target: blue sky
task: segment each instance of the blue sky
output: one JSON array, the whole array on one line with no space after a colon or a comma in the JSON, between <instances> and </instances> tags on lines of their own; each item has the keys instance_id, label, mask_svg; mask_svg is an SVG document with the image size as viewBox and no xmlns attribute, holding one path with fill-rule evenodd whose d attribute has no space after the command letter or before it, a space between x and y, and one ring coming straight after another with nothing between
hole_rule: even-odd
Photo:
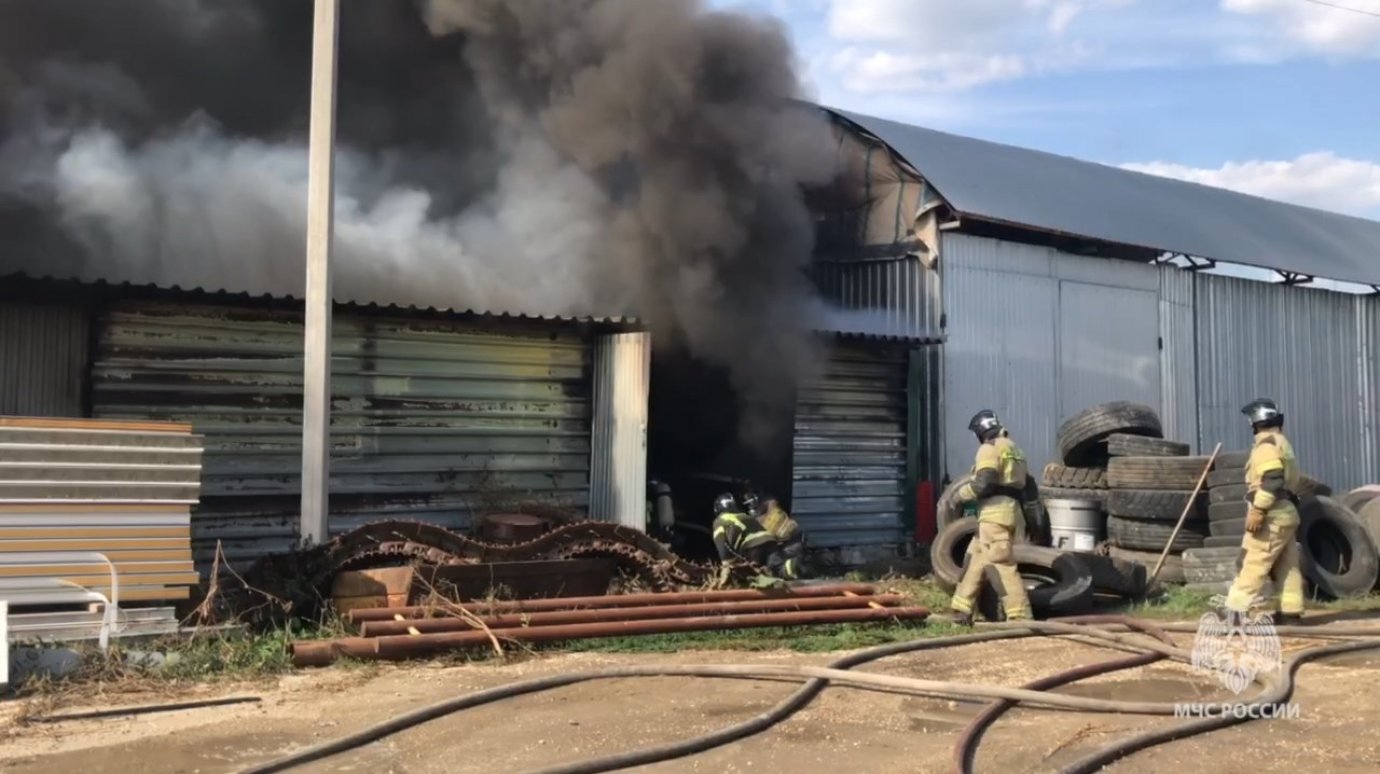
<instances>
[{"instance_id":1,"label":"blue sky","mask_svg":"<svg viewBox=\"0 0 1380 774\"><path fill-rule=\"evenodd\" d=\"M810 96L824 104L981 138L1049 151L1380 220L1380 0L708 0L709 5L777 17L789 28Z\"/></svg>"}]
</instances>

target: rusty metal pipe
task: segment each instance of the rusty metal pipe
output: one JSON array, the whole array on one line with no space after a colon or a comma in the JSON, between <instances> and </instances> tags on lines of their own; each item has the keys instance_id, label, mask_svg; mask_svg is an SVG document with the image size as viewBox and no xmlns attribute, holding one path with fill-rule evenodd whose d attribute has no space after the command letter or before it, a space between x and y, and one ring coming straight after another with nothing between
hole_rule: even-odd
<instances>
[{"instance_id":1,"label":"rusty metal pipe","mask_svg":"<svg viewBox=\"0 0 1380 774\"><path fill-rule=\"evenodd\" d=\"M927 609L916 607L811 611L596 623L505 629L492 633L501 640L511 642L546 642L576 639L785 626L795 626L890 620L923 620L931 614ZM363 659L372 658L399 660L448 650L487 645L491 642L489 633L482 631L467 631L369 638L345 638L303 648L297 642L289 645L295 666L319 666L329 662L324 659L342 655Z\"/></svg>"},{"instance_id":2,"label":"rusty metal pipe","mask_svg":"<svg viewBox=\"0 0 1380 774\"><path fill-rule=\"evenodd\" d=\"M745 589L699 592L650 593L503 601L476 600L459 604L475 614L494 614L528 612L542 612L582 608L591 609L682 604L704 604L720 602L775 599L791 599L876 594L877 590L873 585L855 583L838 583L799 587L786 590L767 590ZM442 605L355 609L348 613L348 621L353 624L369 621L393 620L397 614L407 618L424 618L436 615L447 615L446 606Z\"/></svg>"},{"instance_id":3,"label":"rusty metal pipe","mask_svg":"<svg viewBox=\"0 0 1380 774\"><path fill-rule=\"evenodd\" d=\"M853 597L825 597L794 599L753 600L719 603L556 611L483 617L478 620L491 629L503 629L528 626L546 626L636 620L665 619L755 613L831 610L900 606L906 599L900 595L860 596ZM458 617L384 621L367 621L361 624L360 636L367 637L443 632L470 631L479 628L472 620Z\"/></svg>"}]
</instances>

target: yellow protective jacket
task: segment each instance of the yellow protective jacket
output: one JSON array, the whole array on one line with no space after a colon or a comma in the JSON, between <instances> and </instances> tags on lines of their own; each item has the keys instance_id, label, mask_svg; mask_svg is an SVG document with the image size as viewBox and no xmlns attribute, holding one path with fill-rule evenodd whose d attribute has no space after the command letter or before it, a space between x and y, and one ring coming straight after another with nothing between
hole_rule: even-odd
<instances>
[{"instance_id":1,"label":"yellow protective jacket","mask_svg":"<svg viewBox=\"0 0 1380 774\"><path fill-rule=\"evenodd\" d=\"M774 503L768 507L766 513L758 519L762 527L773 535L775 539L783 543L788 542L798 531L798 524L778 505Z\"/></svg>"},{"instance_id":2,"label":"yellow protective jacket","mask_svg":"<svg viewBox=\"0 0 1380 774\"><path fill-rule=\"evenodd\" d=\"M1292 447L1283 433L1273 429L1267 429L1257 434L1245 470L1245 481L1247 488L1247 499L1253 507L1265 513L1271 522L1283 525L1296 524L1300 521L1293 494L1297 492L1301 482L1301 477Z\"/></svg>"},{"instance_id":3,"label":"yellow protective jacket","mask_svg":"<svg viewBox=\"0 0 1380 774\"><path fill-rule=\"evenodd\" d=\"M959 490L960 502L978 501L978 521L995 523L1015 531L1022 520L1021 497L1028 475L1028 467L1023 453L1004 431L1000 436L979 446L972 472L972 479Z\"/></svg>"},{"instance_id":4,"label":"yellow protective jacket","mask_svg":"<svg viewBox=\"0 0 1380 774\"><path fill-rule=\"evenodd\" d=\"M747 552L774 539L773 535L762 527L758 520L744 513L726 512L717 516L712 525L712 538L721 561L728 561L735 558L744 559Z\"/></svg>"}]
</instances>

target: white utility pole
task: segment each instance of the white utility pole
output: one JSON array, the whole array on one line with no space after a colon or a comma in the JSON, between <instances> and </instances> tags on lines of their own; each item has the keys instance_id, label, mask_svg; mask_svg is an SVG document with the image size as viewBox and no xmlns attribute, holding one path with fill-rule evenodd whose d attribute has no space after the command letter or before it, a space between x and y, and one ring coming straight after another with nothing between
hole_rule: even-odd
<instances>
[{"instance_id":1,"label":"white utility pole","mask_svg":"<svg viewBox=\"0 0 1380 774\"><path fill-rule=\"evenodd\" d=\"M299 538L318 545L329 539L329 486L332 296L330 265L333 230L333 188L339 0L315 0L310 105L308 207L306 250L302 480Z\"/></svg>"}]
</instances>

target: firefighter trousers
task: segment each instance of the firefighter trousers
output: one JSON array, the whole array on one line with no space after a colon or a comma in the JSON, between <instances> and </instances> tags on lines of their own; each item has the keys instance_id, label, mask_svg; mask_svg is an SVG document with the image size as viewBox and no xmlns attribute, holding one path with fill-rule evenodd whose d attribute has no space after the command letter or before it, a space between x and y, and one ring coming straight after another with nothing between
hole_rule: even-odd
<instances>
[{"instance_id":1,"label":"firefighter trousers","mask_svg":"<svg viewBox=\"0 0 1380 774\"><path fill-rule=\"evenodd\" d=\"M1007 620L1023 620L1032 617L1027 593L1015 562L1012 548L1013 530L1000 524L980 520L977 534L973 539L965 556L962 578L951 600L951 608L960 614L971 615L980 593L988 566L995 570L997 590L1002 600Z\"/></svg>"},{"instance_id":2,"label":"firefighter trousers","mask_svg":"<svg viewBox=\"0 0 1380 774\"><path fill-rule=\"evenodd\" d=\"M1304 582L1300 567L1300 552L1296 542L1297 524L1273 524L1268 521L1257 533L1245 533L1242 542L1241 566L1226 599L1226 608L1244 614L1262 606L1267 613L1301 614L1304 610ZM1271 582L1272 592L1269 598L1263 598L1261 593L1267 582Z\"/></svg>"}]
</instances>

